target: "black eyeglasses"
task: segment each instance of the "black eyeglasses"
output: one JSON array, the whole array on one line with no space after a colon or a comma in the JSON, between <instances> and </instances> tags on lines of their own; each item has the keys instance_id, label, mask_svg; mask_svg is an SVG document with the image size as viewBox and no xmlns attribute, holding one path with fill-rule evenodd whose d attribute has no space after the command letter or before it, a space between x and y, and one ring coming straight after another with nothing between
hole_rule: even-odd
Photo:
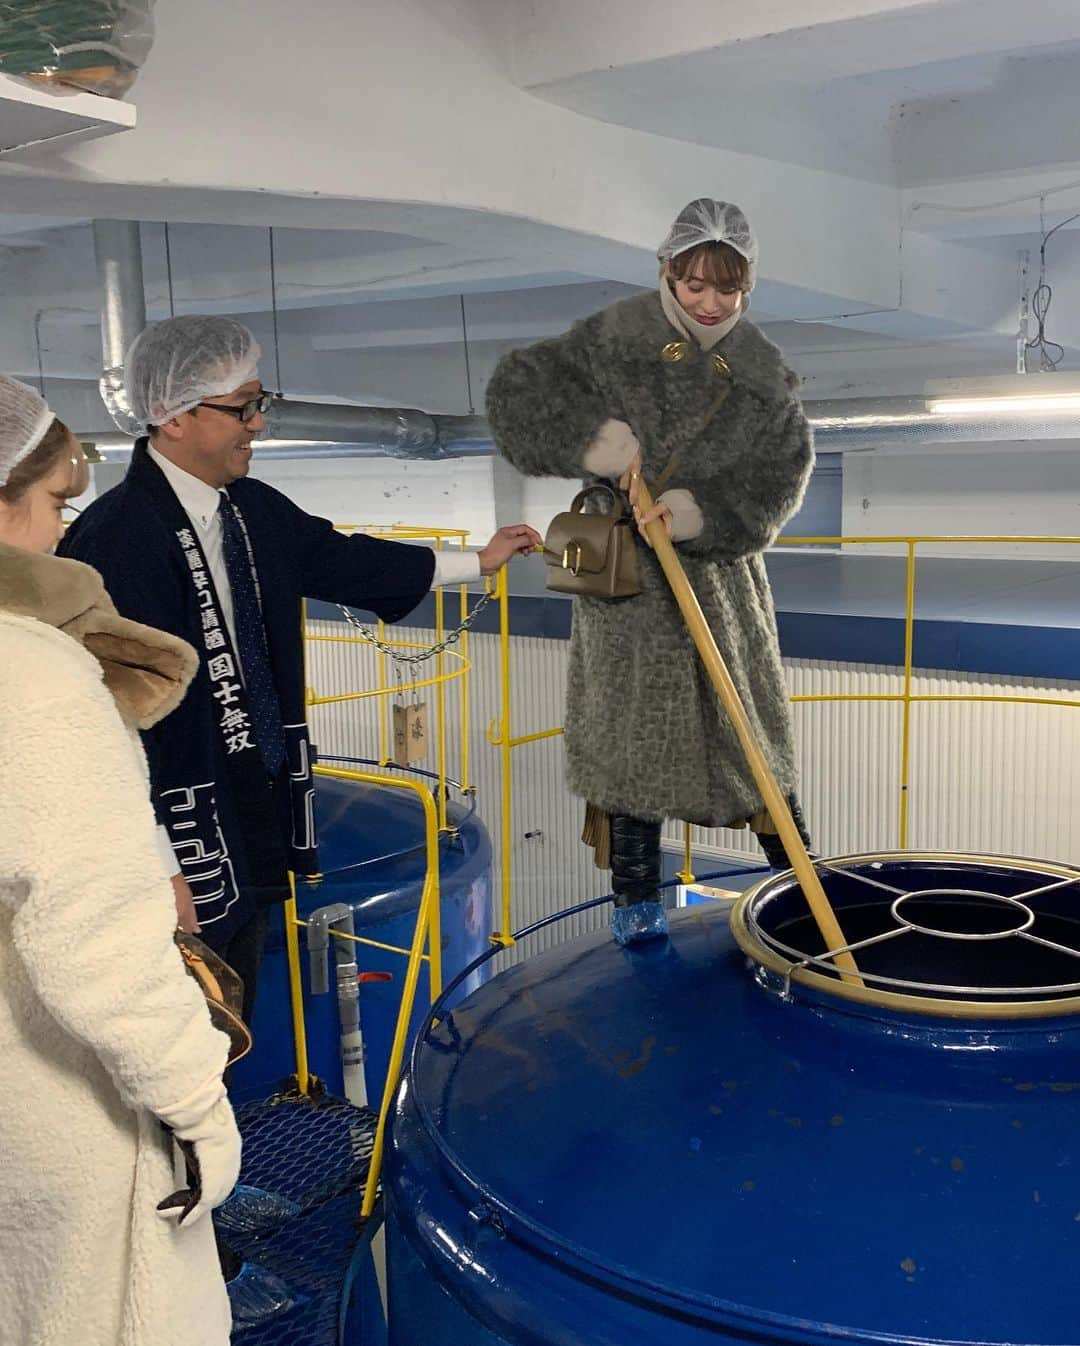
<instances>
[{"instance_id":1,"label":"black eyeglasses","mask_svg":"<svg viewBox=\"0 0 1080 1346\"><path fill-rule=\"evenodd\" d=\"M254 398L240 406L233 406L209 402L200 402L198 405L234 416L243 423L249 422L258 414L266 415L278 394L264 391Z\"/></svg>"}]
</instances>

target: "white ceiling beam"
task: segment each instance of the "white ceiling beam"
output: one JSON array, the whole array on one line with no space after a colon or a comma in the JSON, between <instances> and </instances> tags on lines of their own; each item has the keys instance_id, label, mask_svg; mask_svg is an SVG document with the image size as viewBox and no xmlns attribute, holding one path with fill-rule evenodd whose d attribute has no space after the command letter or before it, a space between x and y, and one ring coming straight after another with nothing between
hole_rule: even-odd
<instances>
[{"instance_id":1,"label":"white ceiling beam","mask_svg":"<svg viewBox=\"0 0 1080 1346\"><path fill-rule=\"evenodd\" d=\"M661 7L644 0L597 0L585 6L578 0L486 0L486 11L504 10L496 25L506 66L524 88L549 90L583 75L658 61L705 55L740 89L787 82L805 84L973 56L1012 52L1023 47L1046 46L1075 39L1077 18L1074 0L1046 0L1023 6L1012 0L763 0L751 6L740 0L669 0Z\"/></svg>"},{"instance_id":2,"label":"white ceiling beam","mask_svg":"<svg viewBox=\"0 0 1080 1346\"><path fill-rule=\"evenodd\" d=\"M72 151L47 164L0 168L0 196L15 209L114 217L389 230L459 247L468 255L520 259L523 269L579 273L634 284L654 283L654 251L677 208L715 183L735 183L763 233L766 278L859 305L881 304L892 289L896 195L886 186L610 126L549 105L512 86L477 44L475 16L462 0L402 0L376 10L345 0L328 0L317 26L289 0L262 0L258 27L274 37L250 60L252 11L248 5L188 0L159 10L159 39L138 84L139 127L125 136ZM799 201L800 218L814 223L796 240L775 203ZM193 98L189 71L199 70L200 96Z\"/></svg>"}]
</instances>

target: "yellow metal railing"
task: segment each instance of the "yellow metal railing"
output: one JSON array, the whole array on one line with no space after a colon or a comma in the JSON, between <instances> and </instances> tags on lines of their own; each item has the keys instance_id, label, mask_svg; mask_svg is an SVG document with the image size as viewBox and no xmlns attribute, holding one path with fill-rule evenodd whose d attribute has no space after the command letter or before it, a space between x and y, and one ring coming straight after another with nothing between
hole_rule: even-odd
<instances>
[{"instance_id":1,"label":"yellow metal railing","mask_svg":"<svg viewBox=\"0 0 1080 1346\"><path fill-rule=\"evenodd\" d=\"M374 1210L381 1173L387 1119L403 1062L422 961L428 961L430 993L433 1002L441 992L441 962L439 829L436 806L430 790L418 782L347 769L317 766L314 771L320 776L412 792L419 798L425 818L426 870L411 949L394 951L407 955L407 967L361 1209L362 1218L368 1218ZM294 878L290 878L291 894L284 910L298 1090L305 1096L311 1092L311 1078L309 1070L298 931L305 923L298 918ZM332 930L334 936L383 948L393 948L358 936L347 936Z\"/></svg>"},{"instance_id":2,"label":"yellow metal railing","mask_svg":"<svg viewBox=\"0 0 1080 1346\"><path fill-rule=\"evenodd\" d=\"M778 539L777 546L897 545L905 549L904 645L902 669L902 690L896 693L829 693L791 696L791 702L882 702L902 705L899 819L899 845L902 850L908 845L911 748L911 715L914 704L936 702L974 702L1064 706L1080 709L1080 699L979 694L934 694L913 692L917 547L927 544L1067 544L1080 547L1080 537L1049 535L874 535L843 537L838 536L788 537ZM489 726L488 741L502 751L501 931L492 938L500 943L510 943L512 872L510 858L512 793L511 760L515 748L563 734L561 726L515 737L511 730L510 709L512 675L507 581L505 571L499 577L500 621L500 717ZM693 883L691 828L687 823L683 830L683 866L678 875L681 882Z\"/></svg>"},{"instance_id":3,"label":"yellow metal railing","mask_svg":"<svg viewBox=\"0 0 1080 1346\"><path fill-rule=\"evenodd\" d=\"M373 1210L380 1176L386 1123L403 1060L421 965L428 960L432 1001L438 996L441 983L439 913L439 833L446 829L446 746L444 729L440 733L438 803L423 784L382 774L323 766L315 768L319 775L417 793L424 808L427 868L412 946L407 950L357 936L333 935L407 956L408 965L363 1204L364 1216ZM1080 544L1080 537L975 535L874 536L780 538L778 546L892 544L902 546L906 555L902 690L895 693L827 693L792 696L792 702L882 702L902 705L900 789L900 848L907 847L912 706L932 702L987 702L1080 707L1080 699L1011 695L914 693L913 689L917 548L923 544ZM502 810L500 860L500 928L491 936L493 944L512 946L512 754L518 748L562 735L562 726L515 736L511 716L512 667L509 592L506 570L499 573L494 590L499 608L499 716L488 725L487 741L500 750ZM298 918L294 893L286 907L286 928L298 1081L302 1093L310 1088L300 971L299 930L305 923ZM441 694L448 681L461 679L463 783L468 787L468 717L466 632L462 650L441 656L436 675L416 686L438 686ZM386 654L381 654L381 687L360 692L321 697L308 690L309 706L395 695L398 689L385 683ZM466 535L458 531L399 528L375 534L402 540L434 540L437 548L450 538L464 547ZM684 829L682 882L693 882L691 832L688 824ZM440 594L436 598L436 642L443 640L444 612ZM365 644L363 637L311 636L310 640ZM383 725L380 761L388 766L388 728ZM441 661L448 656L460 660L459 666L446 674ZM415 648L415 642L386 641L381 623L378 634L385 643ZM468 611L467 588L461 587L461 619ZM445 704L440 695L437 713L443 726Z\"/></svg>"},{"instance_id":4,"label":"yellow metal railing","mask_svg":"<svg viewBox=\"0 0 1080 1346\"><path fill-rule=\"evenodd\" d=\"M913 705L932 702L1038 704L1080 708L1080 699L1048 698L1014 695L913 693L912 689L914 666L914 639L917 551L919 545L988 545L1021 544L1041 545L1062 544L1080 546L1080 537L1051 535L867 535L861 536L786 537L777 540L780 546L896 545L905 548L905 583L903 677L902 691L898 693L866 693L795 695L790 699L794 703L837 702L884 702L902 705L899 798L899 848L906 849L908 844L911 747L911 714Z\"/></svg>"},{"instance_id":5,"label":"yellow metal railing","mask_svg":"<svg viewBox=\"0 0 1080 1346\"><path fill-rule=\"evenodd\" d=\"M314 767L315 775L411 793L419 799L424 815L425 873L411 948L407 949L331 929L334 938L399 954L408 960L361 1212L366 1219L374 1209L381 1172L387 1118L404 1058L421 966L428 963L430 998L435 1001L442 989L439 836L448 830L447 785L446 683L457 680L460 687L460 786L465 793L471 792L469 765L468 631L460 635L460 650L448 650L436 656L436 675L410 684L409 691L436 687L437 791L418 781L372 771L321 765ZM386 677L391 655L379 650L380 686L350 693L319 695L309 682L309 644L372 645L366 637L310 633L304 608L305 697L308 708L382 698L379 726L379 767L390 768L390 701L401 690ZM295 877L290 874L290 896L285 906L286 943L298 1092L307 1097L312 1089L304 1008L299 931L308 924L298 916ZM467 532L460 530L395 527L390 529L364 529L371 535L403 541L428 541L439 551L448 541L466 549ZM435 594L435 645L445 638L445 600L441 589ZM380 643L390 648L424 649L424 643L387 638L385 624L380 622L375 633ZM468 613L468 588L460 586L460 616L463 623ZM341 525L341 531L354 531L358 525ZM447 672L446 660L455 665ZM318 876L308 881L317 886Z\"/></svg>"},{"instance_id":6,"label":"yellow metal railing","mask_svg":"<svg viewBox=\"0 0 1080 1346\"><path fill-rule=\"evenodd\" d=\"M562 726L515 737L512 732L511 715L511 643L508 578L506 568L499 572L496 587L500 617L500 716L489 722L487 737L490 744L501 749L501 829L500 928L491 935L491 941L507 947L513 944L511 911L512 781L511 761L513 750L522 746L563 735Z\"/></svg>"},{"instance_id":7,"label":"yellow metal railing","mask_svg":"<svg viewBox=\"0 0 1080 1346\"><path fill-rule=\"evenodd\" d=\"M459 680L459 756L462 791L471 792L469 733L470 728L468 674L472 667L469 657L469 633L465 630L458 639L459 650L446 650L436 656L435 676L408 685L409 692L431 687L436 688L436 735L439 819L441 830L447 830L447 782L446 683ZM323 696L307 685L306 704L311 707L380 698L378 765L388 768L394 765L390 753L391 701L402 689L389 684L388 671L390 656L383 650L378 651L380 686L355 692ZM339 531L347 533L362 531L370 536L397 541L422 541L431 543L438 553L448 544L455 544L462 551L467 550L468 531L457 529L424 528L400 525L378 528L349 523L337 525ZM364 636L309 634L305 610L304 625L306 641L316 644L372 645ZM441 588L435 591L435 645L442 642L446 634L446 596ZM428 648L423 642L410 642L388 637L385 622L378 621L374 632L380 645L407 650ZM469 589L463 584L459 588L459 621L464 623L469 611ZM452 660L454 666L447 672L446 661Z\"/></svg>"}]
</instances>

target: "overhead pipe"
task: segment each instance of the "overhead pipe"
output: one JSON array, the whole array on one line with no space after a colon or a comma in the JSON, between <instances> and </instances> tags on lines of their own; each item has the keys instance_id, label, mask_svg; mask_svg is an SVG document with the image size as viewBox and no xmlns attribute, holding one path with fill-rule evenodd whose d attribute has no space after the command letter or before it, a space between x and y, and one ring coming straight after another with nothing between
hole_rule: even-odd
<instances>
[{"instance_id":1,"label":"overhead pipe","mask_svg":"<svg viewBox=\"0 0 1080 1346\"><path fill-rule=\"evenodd\" d=\"M134 416L124 388L124 371L126 355L133 342L146 326L146 311L139 222L132 221L94 220L92 227L96 263L103 296L101 319L103 371L99 384L102 399L114 422L122 432L133 435L142 433L143 427Z\"/></svg>"},{"instance_id":2,"label":"overhead pipe","mask_svg":"<svg viewBox=\"0 0 1080 1346\"><path fill-rule=\"evenodd\" d=\"M400 459L437 461L443 459L492 455L495 449L484 417L432 415L418 410L331 405L283 400L269 413L267 434L256 442L256 454L262 460L393 457ZM819 453L912 450L923 446L1035 441L1071 441L1080 438L1080 417L1073 413L947 415L931 414L920 396L807 401L805 405ZM131 453L131 436L109 433L103 435L88 433L82 437L95 444L104 461L125 461Z\"/></svg>"},{"instance_id":3,"label":"overhead pipe","mask_svg":"<svg viewBox=\"0 0 1080 1346\"><path fill-rule=\"evenodd\" d=\"M256 456L261 460L392 457L405 460L423 461L492 456L494 448L487 422L481 417L431 415L416 410L334 405L281 400L267 416L267 430L255 440ZM141 426L131 433L119 431L80 431L78 437L95 448L102 462L125 462L130 458L134 438L144 432Z\"/></svg>"},{"instance_id":4,"label":"overhead pipe","mask_svg":"<svg viewBox=\"0 0 1080 1346\"><path fill-rule=\"evenodd\" d=\"M372 407L304 402L281 398L276 400L266 415L266 439L290 444L313 443L363 446L387 456L408 460L435 460L451 457L490 455L494 449L485 419L478 416L438 416L414 409Z\"/></svg>"}]
</instances>

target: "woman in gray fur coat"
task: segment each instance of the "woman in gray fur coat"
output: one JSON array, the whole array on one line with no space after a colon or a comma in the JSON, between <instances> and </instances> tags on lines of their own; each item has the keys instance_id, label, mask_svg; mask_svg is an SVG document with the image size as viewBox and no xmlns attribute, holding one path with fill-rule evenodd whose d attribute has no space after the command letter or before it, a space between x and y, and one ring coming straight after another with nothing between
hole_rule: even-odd
<instances>
[{"instance_id":1,"label":"woman in gray fur coat","mask_svg":"<svg viewBox=\"0 0 1080 1346\"><path fill-rule=\"evenodd\" d=\"M622 301L577 324L566 334L508 354L497 367L487 391L487 414L500 452L525 474L616 480L634 497L637 476L671 481L642 527L654 517L664 520L780 787L793 799L796 782L790 714L778 647L774 608L762 555L800 503L813 462L812 435L781 353L743 313L756 275L757 243L740 208L704 198L683 209L661 247L659 290ZM571 645L565 731L568 786L609 819L615 936L625 943L665 932L659 899L661 821L670 817L705 826L753 826L773 867L786 867L786 858L729 721L702 666L659 564L641 543L641 594L625 599L576 598Z\"/></svg>"}]
</instances>

